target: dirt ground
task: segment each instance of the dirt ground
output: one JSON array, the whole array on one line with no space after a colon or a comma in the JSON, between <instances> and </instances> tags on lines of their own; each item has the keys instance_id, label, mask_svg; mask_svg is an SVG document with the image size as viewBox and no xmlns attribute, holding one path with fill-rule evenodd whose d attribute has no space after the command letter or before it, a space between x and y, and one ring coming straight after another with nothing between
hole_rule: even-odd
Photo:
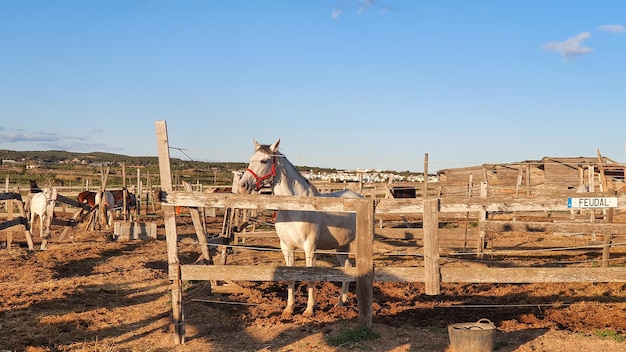
<instances>
[{"instance_id":1,"label":"dirt ground","mask_svg":"<svg viewBox=\"0 0 626 352\"><path fill-rule=\"evenodd\" d=\"M86 232L81 224L60 240L61 229L53 226L51 241L46 251L27 251L22 233L16 232L13 247L0 249L0 351L350 351L450 351L447 328L450 324L489 319L496 325L495 351L537 351L556 352L579 351L626 351L626 342L617 342L615 338L602 338L598 331L626 334L626 284L443 284L441 296L425 296L423 284L375 284L373 330L380 337L349 346L332 347L327 340L357 327L356 294L353 286L347 307L334 307L341 284L335 283L316 283L317 312L313 318L306 318L297 313L290 319L280 318L284 302L286 283L256 282L238 282L240 292L212 294L207 282L186 282L184 296L186 344L174 346L171 313L170 282L167 278L167 254L162 216L141 219L158 222L157 240L129 241L113 241L111 231ZM190 219L182 214L178 219L181 260L192 263L200 256ZM283 263L278 251L257 251L237 247L228 257L228 264ZM419 265L402 256L374 258L377 265ZM246 246L277 247L277 239L249 240ZM513 240L524 244L542 242L547 239L520 235ZM567 258L575 261L599 256L594 249ZM319 265L334 265L334 256L322 255L317 260ZM304 286L300 284L297 298L301 306L305 304ZM220 228L221 219L217 218L212 226ZM5 241L5 229L0 235L0 241ZM556 238L570 244L571 238Z\"/></svg>"}]
</instances>

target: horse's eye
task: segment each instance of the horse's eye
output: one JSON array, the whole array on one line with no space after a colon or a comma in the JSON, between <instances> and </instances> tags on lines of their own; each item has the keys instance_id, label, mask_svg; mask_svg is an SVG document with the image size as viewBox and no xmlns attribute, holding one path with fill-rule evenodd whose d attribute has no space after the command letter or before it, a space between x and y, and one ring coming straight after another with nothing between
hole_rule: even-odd
<instances>
[{"instance_id":1,"label":"horse's eye","mask_svg":"<svg viewBox=\"0 0 626 352\"><path fill-rule=\"evenodd\" d=\"M270 161L268 159L264 159L264 160L259 161L264 164L268 163Z\"/></svg>"}]
</instances>

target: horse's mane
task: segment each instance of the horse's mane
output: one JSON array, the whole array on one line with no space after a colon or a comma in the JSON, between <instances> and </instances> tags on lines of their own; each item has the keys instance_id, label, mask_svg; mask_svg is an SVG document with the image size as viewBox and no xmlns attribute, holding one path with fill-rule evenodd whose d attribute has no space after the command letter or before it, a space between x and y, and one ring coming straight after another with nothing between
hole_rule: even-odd
<instances>
[{"instance_id":1,"label":"horse's mane","mask_svg":"<svg viewBox=\"0 0 626 352\"><path fill-rule=\"evenodd\" d=\"M258 147L258 151L271 156L279 156L283 158L286 162L288 164L298 173L301 175L301 176L314 191L314 192L318 194L320 193L318 189L305 177L302 174L280 151L276 150L277 151L272 151L270 147L270 145L261 145Z\"/></svg>"}]
</instances>

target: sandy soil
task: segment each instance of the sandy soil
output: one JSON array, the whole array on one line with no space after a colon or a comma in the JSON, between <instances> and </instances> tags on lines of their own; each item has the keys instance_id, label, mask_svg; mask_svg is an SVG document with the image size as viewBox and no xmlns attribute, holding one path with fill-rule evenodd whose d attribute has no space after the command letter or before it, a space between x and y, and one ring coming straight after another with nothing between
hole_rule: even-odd
<instances>
[{"instance_id":1,"label":"sandy soil","mask_svg":"<svg viewBox=\"0 0 626 352\"><path fill-rule=\"evenodd\" d=\"M150 217L141 220L158 222L159 239L144 241L112 241L110 231L85 232L82 225L72 230L63 240L59 239L61 229L53 227L52 240L47 251L27 251L21 234L16 233L14 246L0 249L0 351L345 351L360 350L383 351L450 351L447 325L488 318L497 326L495 351L538 351L555 352L578 351L626 351L626 343L599 337L597 331L605 329L622 334L626 332L626 284L444 284L440 296L425 296L423 284L376 284L374 291L374 331L381 337L350 346L333 347L326 341L357 326L356 296L352 287L347 307L334 307L339 289L338 283L318 283L316 287L317 314L309 319L297 314L290 319L281 319L286 283L235 282L241 287L238 293L213 294L207 282L185 282L184 303L186 324L186 344L174 346L169 287L166 270L167 255L162 217ZM236 249L228 258L228 264L283 263L279 252ZM200 257L189 218L180 216L179 221L181 259L191 263ZM406 257L375 258L377 265L395 265ZM248 246L277 246L277 240L249 240ZM334 257L322 255L317 261L322 265L333 265ZM520 236L513 240L526 243L547 240ZM304 285L300 285L298 293L299 304L305 305ZM598 256L594 253L580 253L580 258ZM6 230L0 233L0 241L4 241ZM221 224L220 218L213 225Z\"/></svg>"}]
</instances>

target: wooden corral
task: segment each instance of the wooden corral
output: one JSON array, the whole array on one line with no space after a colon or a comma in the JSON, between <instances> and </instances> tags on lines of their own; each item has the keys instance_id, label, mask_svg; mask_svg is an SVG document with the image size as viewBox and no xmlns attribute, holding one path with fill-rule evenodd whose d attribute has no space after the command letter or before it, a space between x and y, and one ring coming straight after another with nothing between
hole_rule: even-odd
<instances>
[{"instance_id":1,"label":"wooden corral","mask_svg":"<svg viewBox=\"0 0 626 352\"><path fill-rule=\"evenodd\" d=\"M626 224L611 224L609 215L614 209L605 209L607 223L578 223L567 204L568 197L576 195L575 191L542 198L534 197L485 197L378 199L353 199L310 197L290 197L207 193L173 191L169 160L169 147L165 121L157 121L156 126L160 171L163 190L162 203L167 236L169 277L172 281L172 304L176 343L184 343L184 323L182 311L182 281L187 280L222 280L271 281L287 280L310 281L356 281L359 322L366 327L371 326L372 285L374 281L395 282L424 282L427 294L439 294L441 282L472 283L601 282L626 282L626 268L606 266L615 235L626 235ZM357 214L356 268L211 265L194 265L182 264L178 257L177 231L174 210L178 206L187 207L195 213L201 208L228 208L262 210L292 210L353 212ZM603 267L449 267L441 265L440 254L446 231L441 228L441 221L459 214L466 214L466 219L477 219L475 254L480 255L488 238L488 233L512 231L521 226L528 232L592 232L603 237L596 248L603 252ZM421 229L399 229L400 234L391 234L387 236L413 240L418 237L422 238L423 267L375 266L373 259L374 234L378 232L374 225L376 216L403 216L409 214L421 214ZM535 212L546 214L572 214L561 222L551 220L522 223L517 221L500 221L489 218L488 213L520 213ZM625 211L626 196L617 194L618 212ZM197 231L200 244L206 243L201 229ZM194 217L194 226L199 229L200 220Z\"/></svg>"}]
</instances>

